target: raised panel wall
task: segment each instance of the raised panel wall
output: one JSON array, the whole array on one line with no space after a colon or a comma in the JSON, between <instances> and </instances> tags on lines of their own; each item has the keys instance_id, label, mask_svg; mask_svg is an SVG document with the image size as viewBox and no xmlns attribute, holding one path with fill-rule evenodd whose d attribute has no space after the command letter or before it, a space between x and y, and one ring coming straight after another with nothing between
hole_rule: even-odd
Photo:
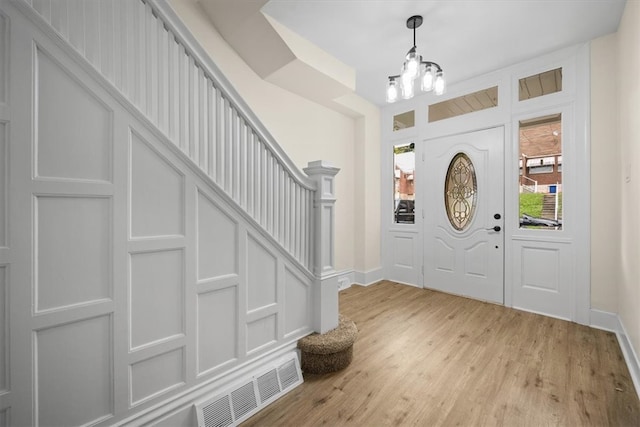
<instances>
[{"instance_id":1,"label":"raised panel wall","mask_svg":"<svg viewBox=\"0 0 640 427\"><path fill-rule=\"evenodd\" d=\"M8 61L9 39L9 20L4 14L0 13L0 104L6 104L7 102L6 96L8 80Z\"/></svg>"},{"instance_id":2,"label":"raised panel wall","mask_svg":"<svg viewBox=\"0 0 640 427\"><path fill-rule=\"evenodd\" d=\"M0 394L4 392L8 391L8 350L8 313L7 284L7 267L0 265Z\"/></svg>"},{"instance_id":3,"label":"raised panel wall","mask_svg":"<svg viewBox=\"0 0 640 427\"><path fill-rule=\"evenodd\" d=\"M198 375L207 372L228 362L235 360L238 356L238 329L237 325L238 319L238 293L236 285L199 294L197 310L198 316Z\"/></svg>"},{"instance_id":4,"label":"raised panel wall","mask_svg":"<svg viewBox=\"0 0 640 427\"><path fill-rule=\"evenodd\" d=\"M7 171L8 153L6 129L6 123L0 121L0 247L7 247L7 223L8 219L7 204L7 194L8 186Z\"/></svg>"},{"instance_id":5,"label":"raised panel wall","mask_svg":"<svg viewBox=\"0 0 640 427\"><path fill-rule=\"evenodd\" d=\"M565 242L531 241L516 241L514 244L516 252L514 273L514 307L542 313L560 318L569 319L571 315L572 304L570 299L572 294L573 270L563 267L571 264L574 258L572 245Z\"/></svg>"},{"instance_id":6,"label":"raised panel wall","mask_svg":"<svg viewBox=\"0 0 640 427\"><path fill-rule=\"evenodd\" d=\"M276 258L269 248L264 246L251 236L248 236L248 261L247 266L248 288L248 310L254 310L262 308L276 302Z\"/></svg>"},{"instance_id":7,"label":"raised panel wall","mask_svg":"<svg viewBox=\"0 0 640 427\"><path fill-rule=\"evenodd\" d=\"M112 329L110 316L102 316L61 325L37 331L35 340L36 382L36 402L37 420L41 426L67 426L89 424L109 416L113 411L113 392Z\"/></svg>"},{"instance_id":8,"label":"raised panel wall","mask_svg":"<svg viewBox=\"0 0 640 427\"><path fill-rule=\"evenodd\" d=\"M311 319L311 297L309 284L293 272L289 268L285 267L285 306L284 310L285 316L285 329L284 333L287 335L309 326Z\"/></svg>"},{"instance_id":9,"label":"raised panel wall","mask_svg":"<svg viewBox=\"0 0 640 427\"><path fill-rule=\"evenodd\" d=\"M185 383L185 371L184 348L179 348L138 362L131 365L130 376L131 374L131 404L135 405L156 396L171 390Z\"/></svg>"},{"instance_id":10,"label":"raised panel wall","mask_svg":"<svg viewBox=\"0 0 640 427\"><path fill-rule=\"evenodd\" d=\"M11 331L0 331L0 382L9 392L0 394L0 425L137 425L151 411L155 420L170 419L164 411L181 396L205 397L247 370L262 366L261 358L292 350L297 339L311 332L310 309L311 287L308 212L314 191L304 190L224 95L203 73L192 57L142 1L119 0L100 2L31 0L27 2L0 2L0 9L18 21L10 38L20 53L0 63L0 74L7 63L12 68L10 94L1 100L18 99L23 109L13 116L0 104L0 170L0 190L8 192L10 218L1 218L19 248L15 254L0 246L0 273L6 273L0 284L0 318L10 310ZM57 30L52 38L20 13L31 6ZM79 66L80 57L64 46L64 39L122 91L111 93L106 81L97 81L90 66ZM218 130L202 119L209 110L224 126ZM130 95L148 116L144 117L125 103ZM191 412L191 403L184 399L176 411ZM9 144L9 137L34 144ZM5 215L9 207L0 204L0 215ZM274 187L279 191L277 200L270 196ZM10 243L4 234L0 245ZM219 187L210 178L222 179Z\"/></svg>"},{"instance_id":11,"label":"raised panel wall","mask_svg":"<svg viewBox=\"0 0 640 427\"><path fill-rule=\"evenodd\" d=\"M155 343L175 336L184 334L184 255L181 249L152 252L135 253L131 255L131 283L130 287L131 321L131 349Z\"/></svg>"},{"instance_id":12,"label":"raised panel wall","mask_svg":"<svg viewBox=\"0 0 640 427\"><path fill-rule=\"evenodd\" d=\"M184 235L184 178L182 174L155 151L136 132L131 133L131 234L132 238Z\"/></svg>"},{"instance_id":13,"label":"raised panel wall","mask_svg":"<svg viewBox=\"0 0 640 427\"><path fill-rule=\"evenodd\" d=\"M111 181L111 165L112 137L111 114L107 107L74 78L67 73L46 53L41 49L37 49L37 98L38 124L35 130L37 153L37 177L106 181Z\"/></svg>"},{"instance_id":14,"label":"raised panel wall","mask_svg":"<svg viewBox=\"0 0 640 427\"><path fill-rule=\"evenodd\" d=\"M36 311L42 311L97 301L110 298L112 277L111 270L111 204L109 199L93 197L39 196L36 199L37 223L36 296Z\"/></svg>"},{"instance_id":15,"label":"raised panel wall","mask_svg":"<svg viewBox=\"0 0 640 427\"><path fill-rule=\"evenodd\" d=\"M260 319L247 323L247 349L248 353L255 351L269 344L276 342L277 338L277 316L275 315L270 315Z\"/></svg>"},{"instance_id":16,"label":"raised panel wall","mask_svg":"<svg viewBox=\"0 0 640 427\"><path fill-rule=\"evenodd\" d=\"M212 279L233 274L238 274L238 224L223 212L205 195L199 191L198 198L197 232L198 242L198 280ZM223 246L219 242L224 242Z\"/></svg>"}]
</instances>

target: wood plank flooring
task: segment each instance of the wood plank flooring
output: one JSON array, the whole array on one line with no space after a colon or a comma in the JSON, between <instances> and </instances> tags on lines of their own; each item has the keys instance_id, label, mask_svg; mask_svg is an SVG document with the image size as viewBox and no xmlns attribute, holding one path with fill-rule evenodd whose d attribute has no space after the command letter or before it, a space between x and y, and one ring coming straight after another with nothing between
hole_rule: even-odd
<instances>
[{"instance_id":1,"label":"wood plank flooring","mask_svg":"<svg viewBox=\"0 0 640 427\"><path fill-rule=\"evenodd\" d=\"M354 359L351 365L342 371L322 376L305 375L305 383L245 422L243 426L411 426L640 426L640 405L616 338L614 334L576 324L473 300L385 281L369 287L354 286L340 293L340 311L357 323L359 335L354 347Z\"/></svg>"}]
</instances>

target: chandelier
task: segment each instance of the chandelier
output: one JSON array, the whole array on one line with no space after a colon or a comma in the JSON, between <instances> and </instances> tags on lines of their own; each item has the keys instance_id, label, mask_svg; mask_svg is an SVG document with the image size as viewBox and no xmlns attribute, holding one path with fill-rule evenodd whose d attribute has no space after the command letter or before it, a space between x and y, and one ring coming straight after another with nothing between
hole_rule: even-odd
<instances>
[{"instance_id":1,"label":"chandelier","mask_svg":"<svg viewBox=\"0 0 640 427\"><path fill-rule=\"evenodd\" d=\"M397 101L399 97L406 99L412 98L415 94L415 86L419 85L419 89L424 92L428 92L433 90L436 95L442 95L445 90L445 81L442 68L437 63L429 61L423 61L422 56L417 53L416 48L416 29L422 24L423 20L422 16L418 15L409 17L406 23L407 27L413 30L413 46L408 52L406 56L399 75L389 76L386 97L387 102L391 103Z\"/></svg>"}]
</instances>

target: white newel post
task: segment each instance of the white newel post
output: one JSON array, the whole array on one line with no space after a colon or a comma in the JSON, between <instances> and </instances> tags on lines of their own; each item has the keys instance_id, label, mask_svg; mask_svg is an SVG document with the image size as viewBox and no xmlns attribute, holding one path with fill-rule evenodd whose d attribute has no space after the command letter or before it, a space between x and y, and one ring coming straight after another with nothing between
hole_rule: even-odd
<instances>
[{"instance_id":1,"label":"white newel post","mask_svg":"<svg viewBox=\"0 0 640 427\"><path fill-rule=\"evenodd\" d=\"M327 161L311 161L303 171L316 182L316 190L314 200L314 235L315 239L313 272L316 277L313 292L313 322L314 330L319 333L325 333L338 326L338 279L335 273L334 247L335 243L335 234L334 219L335 201L334 178L340 169L333 166Z\"/></svg>"}]
</instances>

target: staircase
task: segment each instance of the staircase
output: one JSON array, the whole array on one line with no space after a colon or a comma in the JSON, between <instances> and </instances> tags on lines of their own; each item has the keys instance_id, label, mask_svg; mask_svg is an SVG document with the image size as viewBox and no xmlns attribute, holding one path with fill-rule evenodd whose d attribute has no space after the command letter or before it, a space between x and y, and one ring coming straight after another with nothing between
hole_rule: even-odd
<instances>
[{"instance_id":1,"label":"staircase","mask_svg":"<svg viewBox=\"0 0 640 427\"><path fill-rule=\"evenodd\" d=\"M543 200L543 206L541 214L541 217L547 219L555 219L555 212L556 194L545 194ZM562 207L560 202L558 205L558 220L562 219Z\"/></svg>"},{"instance_id":2,"label":"staircase","mask_svg":"<svg viewBox=\"0 0 640 427\"><path fill-rule=\"evenodd\" d=\"M314 331L324 333L338 325L338 278L334 268L334 177L339 169L323 161L312 162L302 171L296 167L180 21L167 0L0 0L0 152L8 158L0 164L0 191L9 203L0 204L0 223L11 224L11 246L0 234L0 324L0 336L0 425L194 425L193 403L219 396L239 385L256 399L253 378L291 352L299 339ZM258 396L265 405L274 395ZM1 215L8 204L8 218Z\"/></svg>"}]
</instances>

